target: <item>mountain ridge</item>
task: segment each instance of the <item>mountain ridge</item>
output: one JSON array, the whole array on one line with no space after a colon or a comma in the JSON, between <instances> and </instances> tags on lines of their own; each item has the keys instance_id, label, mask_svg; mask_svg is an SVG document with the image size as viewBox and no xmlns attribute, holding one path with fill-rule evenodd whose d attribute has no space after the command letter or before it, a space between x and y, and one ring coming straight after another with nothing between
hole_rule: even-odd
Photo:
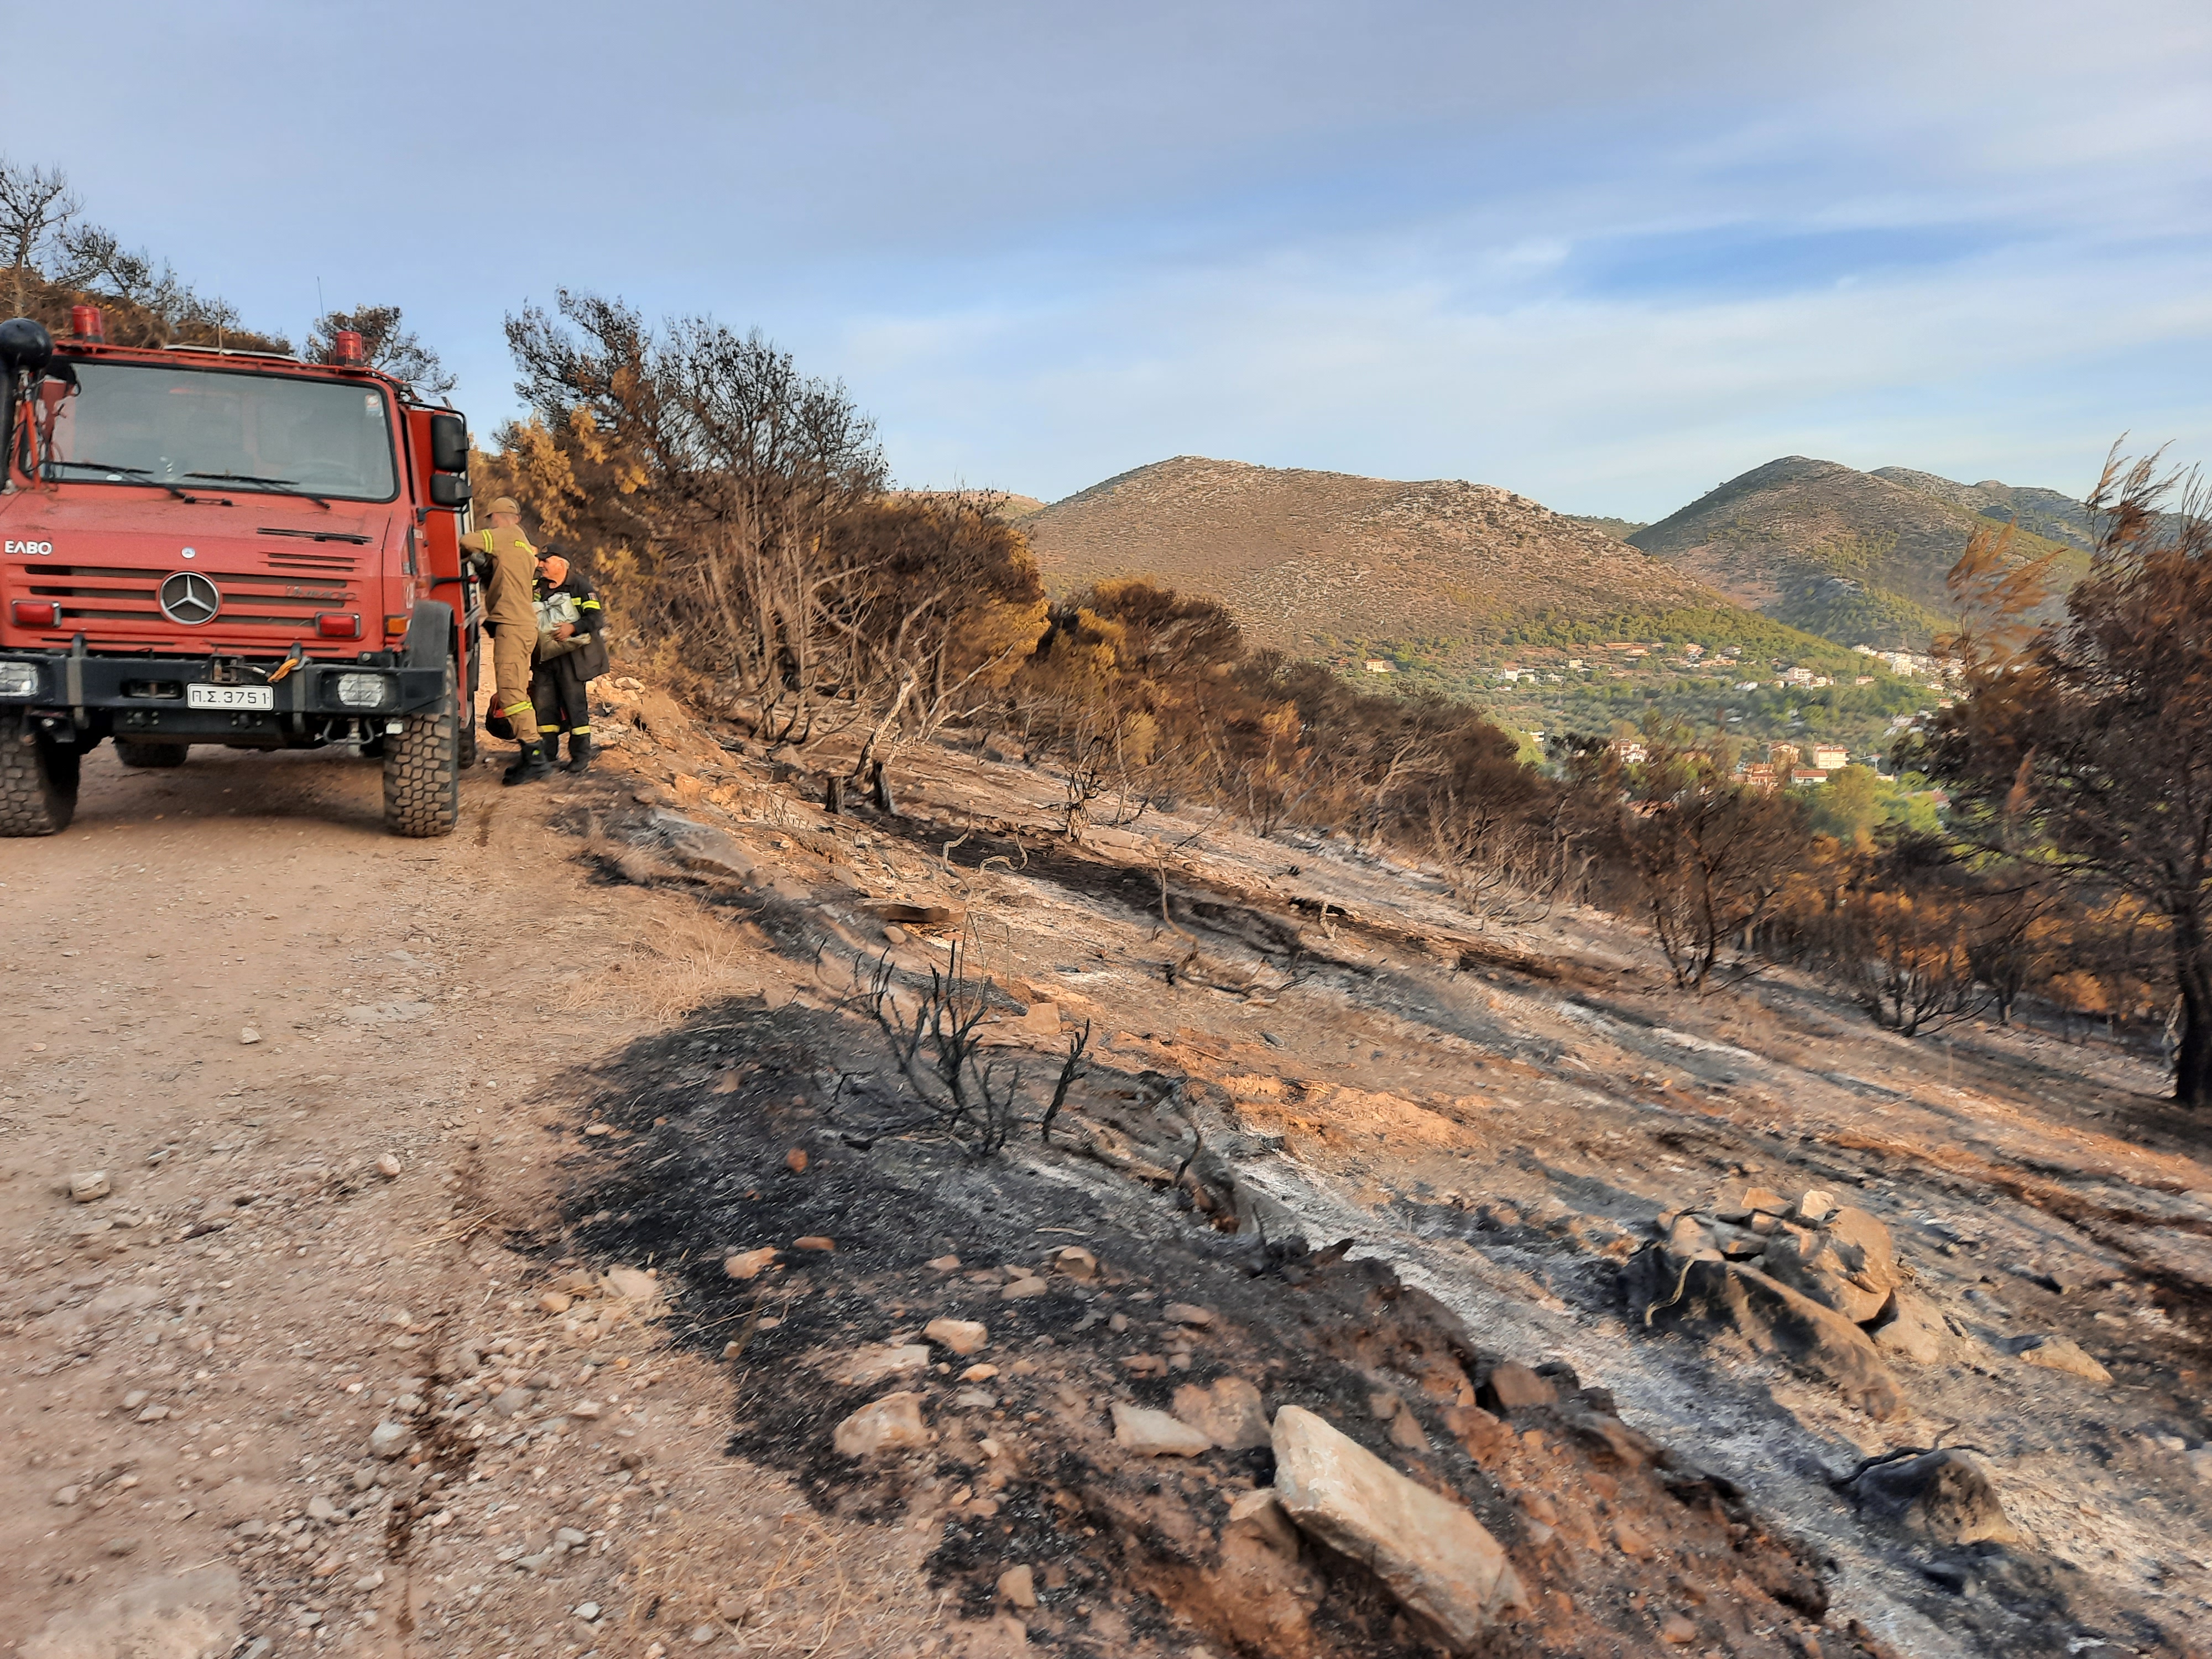
<instances>
[{"instance_id":1,"label":"mountain ridge","mask_svg":"<svg viewBox=\"0 0 2212 1659\"><path fill-rule=\"evenodd\" d=\"M2018 521L2014 544L2024 556L2054 553L2061 588L2086 568L2089 527L2086 509L2057 492L1989 481L1972 486L1902 467L1866 473L1837 462L1791 454L1753 467L1628 538L1631 543L1717 589L1732 602L1838 644L1918 651L1946 627L1949 604L1945 578L1976 530ZM2060 533L2046 537L2033 527L2039 523Z\"/></svg>"},{"instance_id":2,"label":"mountain ridge","mask_svg":"<svg viewBox=\"0 0 2212 1659\"><path fill-rule=\"evenodd\" d=\"M1504 488L1455 479L1403 481L1181 455L1124 471L1066 497L1023 520L1051 587L1066 592L1101 579L1143 574L1224 601L1257 642L1300 654L1328 654L1355 644L1414 638L1468 645L1504 639L1515 623L1547 614L1609 615L1623 611L1701 608L1722 602L1710 588L1614 537Z\"/></svg>"}]
</instances>

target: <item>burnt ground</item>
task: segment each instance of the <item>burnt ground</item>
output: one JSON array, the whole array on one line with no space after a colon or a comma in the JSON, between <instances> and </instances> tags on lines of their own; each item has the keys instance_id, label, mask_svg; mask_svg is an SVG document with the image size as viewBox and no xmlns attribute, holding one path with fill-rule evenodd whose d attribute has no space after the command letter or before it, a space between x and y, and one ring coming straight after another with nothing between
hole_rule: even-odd
<instances>
[{"instance_id":1,"label":"burnt ground","mask_svg":"<svg viewBox=\"0 0 2212 1659\"><path fill-rule=\"evenodd\" d=\"M1202 823L1152 820L1079 847L1056 834L1050 778L934 750L908 756L903 817L831 817L744 784L659 798L779 872L633 863L622 878L683 886L815 978L814 1008L844 1011L835 1066L883 1069L872 1032L850 1030L855 979L880 959L915 986L962 933L969 961L1062 1034L1091 1028L1093 1060L1127 1086L1088 1092L1073 1158L1023 1145L1018 1164L1122 1194L1108 1212L1157 1245L1122 1210L1133 1181L1199 1238L1231 1225L1353 1241L1350 1259L1380 1261L1481 1339L1470 1377L1499 1353L1565 1369L1609 1392L1633 1426L1735 1482L1769 1524L1821 1559L1836 1612L1909 1653L2198 1651L2212 1559L2202 1464L2212 1180L2197 1158L2199 1127L2158 1101L2155 1068L2128 1051L1977 1026L1916 1044L1879 1031L1817 986L1780 971L1702 1000L1674 997L1634 933L1589 912L1469 919L1425 877L1325 842L1260 842ZM1908 1281L1945 1319L1939 1360L1893 1363L1907 1411L1888 1423L1864 1418L1821 1382L1734 1344L1644 1329L1624 1317L1620 1269L1661 1212L1734 1180L1844 1190L1891 1228ZM2013 1547L1946 1545L1869 1521L1834 1483L1868 1459L1938 1443L1980 1447L2023 1537ZM2033 1369L2013 1356L2035 1334L2069 1335L2112 1370L2109 1385ZM953 921L902 940L881 929L884 900L939 907ZM661 830L615 815L616 843L661 847ZM1047 1081L1053 1041L1014 1035Z\"/></svg>"},{"instance_id":2,"label":"burnt ground","mask_svg":"<svg viewBox=\"0 0 2212 1659\"><path fill-rule=\"evenodd\" d=\"M1558 1401L1492 1415L1476 1404L1499 1360L1435 1299L1401 1284L1386 1264L1220 1231L1184 1201L1038 1152L982 1158L938 1134L883 1135L884 1107L852 1106L854 1075L882 1071L837 1013L724 1005L626 1052L590 1099L592 1117L624 1133L581 1142L567 1248L588 1259L651 1262L685 1287L667 1328L673 1340L717 1357L760 1309L779 1322L751 1330L738 1356L732 1455L788 1470L816 1505L841 1516L930 1529L930 1577L977 1619L993 1613L999 1574L1026 1562L1041 1584L1030 1643L1069 1655L1188 1650L1194 1638L1228 1652L1384 1656L1430 1650L1362 1566L1310 1548L1300 1568L1257 1574L1222 1539L1230 1499L1273 1479L1265 1449L1185 1459L1134 1456L1114 1444L1104 1413L1113 1400L1167 1410L1177 1388L1237 1376L1258 1384L1267 1405L1309 1407L1436 1488L1459 1495L1508 1548L1541 1599L1536 1615L1498 1636L1499 1652L1662 1651L1662 1621L1686 1615L1709 1650L1747 1654L1860 1651L1852 1637L1821 1622L1827 1601L1817 1553L1762 1524L1734 1486L1620 1425L1609 1397L1559 1366L1546 1379ZM938 1316L981 1320L989 1328L988 1405L939 1365L919 1382L941 1440L926 1454L853 1462L832 1449L832 1429L885 1387L837 1387L817 1361L870 1344L909 1340ZM784 1246L780 1268L741 1285L722 1271L727 1253ZM1051 1271L1049 1255L1070 1243L1091 1250L1103 1269L1091 1281ZM1051 1291L1014 1302L1000 1296L1009 1267L1042 1267ZM1085 1086L1108 1099L1141 1092L1139 1074L1101 1067ZM1217 1317L1204 1329L1165 1322L1165 1303L1196 1304ZM1419 1427L1416 1437L1373 1409L1378 1392L1403 1401ZM1126 1360L1167 1356L1159 1376L1132 1376ZM790 1249L808 1236L832 1239L834 1252Z\"/></svg>"}]
</instances>

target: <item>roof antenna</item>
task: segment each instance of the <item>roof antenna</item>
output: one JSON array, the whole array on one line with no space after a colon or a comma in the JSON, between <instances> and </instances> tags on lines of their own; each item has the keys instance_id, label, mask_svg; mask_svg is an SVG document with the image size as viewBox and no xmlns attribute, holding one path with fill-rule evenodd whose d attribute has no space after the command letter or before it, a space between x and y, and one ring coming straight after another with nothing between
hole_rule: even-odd
<instances>
[{"instance_id":1,"label":"roof antenna","mask_svg":"<svg viewBox=\"0 0 2212 1659\"><path fill-rule=\"evenodd\" d=\"M312 343L316 330L322 325L328 314L324 298L323 287L319 275L316 278L318 295L318 307L315 322L309 330L309 346L312 350Z\"/></svg>"}]
</instances>

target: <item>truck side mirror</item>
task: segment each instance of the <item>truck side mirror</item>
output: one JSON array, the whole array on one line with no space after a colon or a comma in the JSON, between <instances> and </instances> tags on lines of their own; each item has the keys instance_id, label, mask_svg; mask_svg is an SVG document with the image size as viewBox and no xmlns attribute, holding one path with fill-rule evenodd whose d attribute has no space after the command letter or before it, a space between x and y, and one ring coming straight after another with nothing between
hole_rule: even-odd
<instances>
[{"instance_id":1,"label":"truck side mirror","mask_svg":"<svg viewBox=\"0 0 2212 1659\"><path fill-rule=\"evenodd\" d=\"M471 485L465 474L441 471L434 472L428 482L428 494L432 504L441 507L459 509L467 505L471 499Z\"/></svg>"},{"instance_id":2,"label":"truck side mirror","mask_svg":"<svg viewBox=\"0 0 2212 1659\"><path fill-rule=\"evenodd\" d=\"M465 474L468 469L469 448L465 419L454 413L432 413L429 421L430 465L436 472Z\"/></svg>"}]
</instances>

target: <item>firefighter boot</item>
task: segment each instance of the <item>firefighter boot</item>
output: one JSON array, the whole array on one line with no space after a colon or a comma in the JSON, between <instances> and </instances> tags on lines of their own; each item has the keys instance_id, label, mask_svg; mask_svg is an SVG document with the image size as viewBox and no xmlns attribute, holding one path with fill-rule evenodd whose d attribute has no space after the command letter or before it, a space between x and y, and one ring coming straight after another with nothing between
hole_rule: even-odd
<instances>
[{"instance_id":1,"label":"firefighter boot","mask_svg":"<svg viewBox=\"0 0 2212 1659\"><path fill-rule=\"evenodd\" d=\"M588 732L572 732L569 736L569 757L565 769L572 773L580 774L586 770L592 757L593 746L592 738Z\"/></svg>"},{"instance_id":2,"label":"firefighter boot","mask_svg":"<svg viewBox=\"0 0 2212 1659\"><path fill-rule=\"evenodd\" d=\"M511 786L538 781L551 775L554 768L547 758L543 743L532 743L521 745L516 763L502 774L502 784Z\"/></svg>"}]
</instances>

